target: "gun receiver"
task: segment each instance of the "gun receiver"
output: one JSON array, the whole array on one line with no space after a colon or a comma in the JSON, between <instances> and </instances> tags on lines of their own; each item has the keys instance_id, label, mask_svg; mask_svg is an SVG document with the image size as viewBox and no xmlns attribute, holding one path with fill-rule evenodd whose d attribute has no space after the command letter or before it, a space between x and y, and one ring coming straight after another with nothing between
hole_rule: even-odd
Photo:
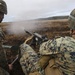
<instances>
[{"instance_id":1,"label":"gun receiver","mask_svg":"<svg viewBox=\"0 0 75 75\"><path fill-rule=\"evenodd\" d=\"M33 36L33 40L32 38L34 44L35 41L39 46L42 42L44 42L48 40L48 39L46 35L41 35L37 33L33 32L35 33L28 32L30 31L25 31L26 33Z\"/></svg>"}]
</instances>

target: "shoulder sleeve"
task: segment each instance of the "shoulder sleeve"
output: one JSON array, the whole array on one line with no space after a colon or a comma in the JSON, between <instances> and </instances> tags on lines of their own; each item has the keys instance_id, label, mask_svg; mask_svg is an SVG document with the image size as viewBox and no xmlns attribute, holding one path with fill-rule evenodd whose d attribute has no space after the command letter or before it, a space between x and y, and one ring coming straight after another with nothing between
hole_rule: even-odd
<instances>
[{"instance_id":1,"label":"shoulder sleeve","mask_svg":"<svg viewBox=\"0 0 75 75\"><path fill-rule=\"evenodd\" d=\"M40 54L45 55L47 55L56 54L60 52L60 47L62 40L62 38L58 38L58 39L49 40L46 42L45 42L42 44L41 45L39 50Z\"/></svg>"}]
</instances>

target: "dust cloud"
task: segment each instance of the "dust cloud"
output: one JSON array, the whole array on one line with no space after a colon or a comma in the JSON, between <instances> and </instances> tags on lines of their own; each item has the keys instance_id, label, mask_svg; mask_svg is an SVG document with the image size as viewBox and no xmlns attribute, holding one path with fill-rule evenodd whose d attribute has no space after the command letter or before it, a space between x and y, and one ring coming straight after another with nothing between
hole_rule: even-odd
<instances>
[{"instance_id":1,"label":"dust cloud","mask_svg":"<svg viewBox=\"0 0 75 75\"><path fill-rule=\"evenodd\" d=\"M26 30L27 31L31 31L36 30L40 27L37 26L37 22L33 21L27 21L23 22L13 22L8 26L7 30L9 34L24 34Z\"/></svg>"}]
</instances>

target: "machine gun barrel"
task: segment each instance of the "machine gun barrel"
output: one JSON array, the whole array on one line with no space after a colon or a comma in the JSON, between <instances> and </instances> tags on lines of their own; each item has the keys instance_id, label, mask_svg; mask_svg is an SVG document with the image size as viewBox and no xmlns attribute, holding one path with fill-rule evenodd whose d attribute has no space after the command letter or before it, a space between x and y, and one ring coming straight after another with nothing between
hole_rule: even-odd
<instances>
[{"instance_id":1,"label":"machine gun barrel","mask_svg":"<svg viewBox=\"0 0 75 75\"><path fill-rule=\"evenodd\" d=\"M34 33L32 34L41 39L42 39L42 35L41 35L37 33Z\"/></svg>"},{"instance_id":2,"label":"machine gun barrel","mask_svg":"<svg viewBox=\"0 0 75 75\"><path fill-rule=\"evenodd\" d=\"M30 35L34 35L30 32L25 30L26 33Z\"/></svg>"},{"instance_id":3,"label":"machine gun barrel","mask_svg":"<svg viewBox=\"0 0 75 75\"><path fill-rule=\"evenodd\" d=\"M33 33L30 32L25 30L26 33L30 35L34 36L35 40L39 43L41 44L43 42L47 41L48 39L46 35L40 35L40 34L35 32ZM38 40L37 41L37 39L38 39Z\"/></svg>"},{"instance_id":4,"label":"machine gun barrel","mask_svg":"<svg viewBox=\"0 0 75 75\"><path fill-rule=\"evenodd\" d=\"M28 31L25 30L26 33L30 35L32 35L41 39L42 39L42 35L39 34L34 32L35 33L32 33Z\"/></svg>"}]
</instances>

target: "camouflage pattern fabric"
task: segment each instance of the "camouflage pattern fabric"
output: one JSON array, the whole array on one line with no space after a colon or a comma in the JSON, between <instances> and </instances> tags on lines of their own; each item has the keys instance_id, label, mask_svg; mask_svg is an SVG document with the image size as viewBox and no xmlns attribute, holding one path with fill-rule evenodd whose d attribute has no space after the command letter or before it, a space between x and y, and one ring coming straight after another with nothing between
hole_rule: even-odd
<instances>
[{"instance_id":1,"label":"camouflage pattern fabric","mask_svg":"<svg viewBox=\"0 0 75 75\"><path fill-rule=\"evenodd\" d=\"M9 73L0 67L0 75L9 75Z\"/></svg>"},{"instance_id":2,"label":"camouflage pattern fabric","mask_svg":"<svg viewBox=\"0 0 75 75\"><path fill-rule=\"evenodd\" d=\"M61 72L62 70L63 74L64 75L75 75L75 39L74 39L70 37L65 36L67 37L62 37L55 39L51 40L47 40L49 41L43 43L42 45L41 43L40 49L41 50L39 50L41 55L54 55L56 59L57 58L59 59L57 60L56 60L54 65L58 65L60 69Z\"/></svg>"},{"instance_id":3,"label":"camouflage pattern fabric","mask_svg":"<svg viewBox=\"0 0 75 75\"><path fill-rule=\"evenodd\" d=\"M43 75L45 75L41 73L45 73L43 72L42 71L42 70L39 65L40 64L37 64L38 59L39 60L37 53L28 45L24 43L20 46L21 54L20 63L22 67L23 71L25 74L26 75L27 74L28 75L28 73L32 73L37 71L42 74Z\"/></svg>"},{"instance_id":4,"label":"camouflage pattern fabric","mask_svg":"<svg viewBox=\"0 0 75 75\"><path fill-rule=\"evenodd\" d=\"M4 50L0 47L0 67L5 68L3 69L8 70L8 66L5 54Z\"/></svg>"},{"instance_id":5,"label":"camouflage pattern fabric","mask_svg":"<svg viewBox=\"0 0 75 75\"><path fill-rule=\"evenodd\" d=\"M3 69L8 71L8 64L6 58L6 53L4 49L2 47L2 42L3 32L1 28L0 29L0 67L3 68ZM4 72L5 72L5 71L4 70ZM1 74L0 73L0 75L1 75Z\"/></svg>"},{"instance_id":6,"label":"camouflage pattern fabric","mask_svg":"<svg viewBox=\"0 0 75 75\"><path fill-rule=\"evenodd\" d=\"M0 28L0 41L2 41L3 37L3 32L1 26Z\"/></svg>"},{"instance_id":7,"label":"camouflage pattern fabric","mask_svg":"<svg viewBox=\"0 0 75 75\"><path fill-rule=\"evenodd\" d=\"M7 59L6 61L5 52L4 54L3 50L4 49L0 50L0 67L5 68L3 69L8 70ZM1 48L0 47L0 49L1 49Z\"/></svg>"}]
</instances>

